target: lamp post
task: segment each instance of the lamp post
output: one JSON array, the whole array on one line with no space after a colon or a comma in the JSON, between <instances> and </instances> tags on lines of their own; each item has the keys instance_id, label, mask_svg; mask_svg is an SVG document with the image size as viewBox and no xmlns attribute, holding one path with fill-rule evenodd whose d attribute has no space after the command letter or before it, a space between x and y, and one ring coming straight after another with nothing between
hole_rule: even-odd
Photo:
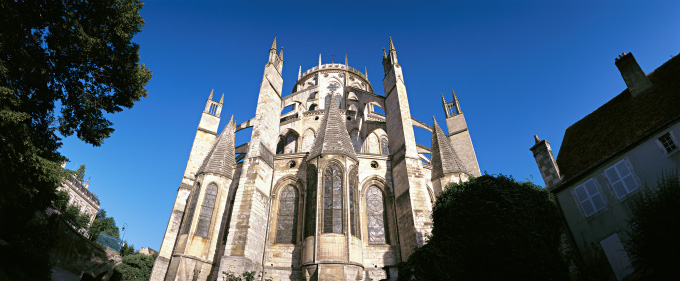
<instances>
[{"instance_id":1,"label":"lamp post","mask_svg":"<svg viewBox=\"0 0 680 281\"><path fill-rule=\"evenodd\" d=\"M124 239L126 231L127 226L127 222L126 224L125 222L122 228L123 235L121 240L122 246L126 246L124 245L126 244Z\"/></svg>"}]
</instances>

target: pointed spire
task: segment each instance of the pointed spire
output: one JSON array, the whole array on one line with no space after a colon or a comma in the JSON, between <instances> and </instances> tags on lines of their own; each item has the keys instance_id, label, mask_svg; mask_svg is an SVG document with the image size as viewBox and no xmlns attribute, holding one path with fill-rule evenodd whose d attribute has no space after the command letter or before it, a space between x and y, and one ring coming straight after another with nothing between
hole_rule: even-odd
<instances>
[{"instance_id":1,"label":"pointed spire","mask_svg":"<svg viewBox=\"0 0 680 281\"><path fill-rule=\"evenodd\" d=\"M236 163L235 158L235 149L234 145L235 141L235 123L232 115L230 120L216 140L208 155L206 157L198 171L197 174L206 173L211 173L220 175L229 178L233 178L233 165Z\"/></svg>"},{"instance_id":2,"label":"pointed spire","mask_svg":"<svg viewBox=\"0 0 680 281\"><path fill-rule=\"evenodd\" d=\"M442 98L442 101L444 105L446 105L446 101L443 93L441 94Z\"/></svg>"},{"instance_id":3,"label":"pointed spire","mask_svg":"<svg viewBox=\"0 0 680 281\"><path fill-rule=\"evenodd\" d=\"M365 73L364 73L366 77L368 77L367 72L367 68L365 65Z\"/></svg>"},{"instance_id":4,"label":"pointed spire","mask_svg":"<svg viewBox=\"0 0 680 281\"><path fill-rule=\"evenodd\" d=\"M432 170L431 179L434 180L451 173L465 172L465 168L454 149L448 137L443 132L441 128L437 123L435 118L433 115L433 127L431 151L431 160Z\"/></svg>"},{"instance_id":5,"label":"pointed spire","mask_svg":"<svg viewBox=\"0 0 680 281\"><path fill-rule=\"evenodd\" d=\"M212 89L210 94L208 98L209 101L212 101L213 97L214 89Z\"/></svg>"},{"instance_id":6,"label":"pointed spire","mask_svg":"<svg viewBox=\"0 0 680 281\"><path fill-rule=\"evenodd\" d=\"M223 104L224 98L224 93L222 93L219 103L219 104Z\"/></svg>"},{"instance_id":7,"label":"pointed spire","mask_svg":"<svg viewBox=\"0 0 680 281\"><path fill-rule=\"evenodd\" d=\"M389 37L390 47L390 51L395 50L395 49L391 36Z\"/></svg>"},{"instance_id":8,"label":"pointed spire","mask_svg":"<svg viewBox=\"0 0 680 281\"><path fill-rule=\"evenodd\" d=\"M323 119L319 127L318 133L307 159L312 159L323 154L339 154L347 156L358 161L351 139L346 126L343 120L344 115L340 112L337 103L334 99L325 111Z\"/></svg>"},{"instance_id":9,"label":"pointed spire","mask_svg":"<svg viewBox=\"0 0 680 281\"><path fill-rule=\"evenodd\" d=\"M345 58L345 66L348 66L348 58L346 53Z\"/></svg>"},{"instance_id":10,"label":"pointed spire","mask_svg":"<svg viewBox=\"0 0 680 281\"><path fill-rule=\"evenodd\" d=\"M274 40L272 45L271 50L276 50L277 48L276 37L274 37Z\"/></svg>"},{"instance_id":11,"label":"pointed spire","mask_svg":"<svg viewBox=\"0 0 680 281\"><path fill-rule=\"evenodd\" d=\"M458 114L462 113L459 102L455 93L453 89L452 91L453 96L453 100L456 108L456 114Z\"/></svg>"},{"instance_id":12,"label":"pointed spire","mask_svg":"<svg viewBox=\"0 0 680 281\"><path fill-rule=\"evenodd\" d=\"M301 66L300 64L298 76L298 81L301 77L301 72L302 74L301 70Z\"/></svg>"},{"instance_id":13,"label":"pointed spire","mask_svg":"<svg viewBox=\"0 0 680 281\"><path fill-rule=\"evenodd\" d=\"M534 135L535 142L537 145L540 141L539 137L536 135Z\"/></svg>"},{"instance_id":14,"label":"pointed spire","mask_svg":"<svg viewBox=\"0 0 680 281\"><path fill-rule=\"evenodd\" d=\"M318 66L320 69L322 62L322 56L323 55L319 54Z\"/></svg>"},{"instance_id":15,"label":"pointed spire","mask_svg":"<svg viewBox=\"0 0 680 281\"><path fill-rule=\"evenodd\" d=\"M279 55L281 60L283 60L283 46L282 48L281 46Z\"/></svg>"},{"instance_id":16,"label":"pointed spire","mask_svg":"<svg viewBox=\"0 0 680 281\"><path fill-rule=\"evenodd\" d=\"M385 48L383 48L383 58L387 58L387 56Z\"/></svg>"}]
</instances>

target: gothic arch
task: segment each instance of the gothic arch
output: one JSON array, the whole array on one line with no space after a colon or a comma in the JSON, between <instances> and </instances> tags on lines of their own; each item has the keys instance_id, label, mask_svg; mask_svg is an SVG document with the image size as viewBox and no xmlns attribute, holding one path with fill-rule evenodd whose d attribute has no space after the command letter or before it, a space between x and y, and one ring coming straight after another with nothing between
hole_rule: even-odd
<instances>
[{"instance_id":1,"label":"gothic arch","mask_svg":"<svg viewBox=\"0 0 680 281\"><path fill-rule=\"evenodd\" d=\"M362 217L361 224L363 236L367 244L392 244L396 243L396 237L395 233L396 227L396 214L394 210L394 198L391 186L386 181L384 178L377 176L372 176L363 180L361 185L362 187L361 195ZM370 216L370 211L368 207L369 193L372 188L377 188L382 194L383 215L384 239L385 239L384 243L369 243L369 241L371 234L369 230Z\"/></svg>"},{"instance_id":2,"label":"gothic arch","mask_svg":"<svg viewBox=\"0 0 680 281\"><path fill-rule=\"evenodd\" d=\"M299 244L302 233L302 224L303 216L305 191L303 187L304 182L296 176L292 175L285 175L277 181L272 190L272 195L270 199L271 208L270 209L270 217L274 223L270 223L268 232L270 244L292 244L290 243L280 243L277 227L279 226L279 218L281 207L281 193L285 191L290 186L292 186L297 194L296 202L294 203L295 211L293 223L294 231L293 237L291 237L293 244Z\"/></svg>"},{"instance_id":3,"label":"gothic arch","mask_svg":"<svg viewBox=\"0 0 680 281\"><path fill-rule=\"evenodd\" d=\"M308 128L303 135L302 140L300 147L300 151L306 152L310 151L311 148L314 142L316 135L313 129L309 128Z\"/></svg>"}]
</instances>

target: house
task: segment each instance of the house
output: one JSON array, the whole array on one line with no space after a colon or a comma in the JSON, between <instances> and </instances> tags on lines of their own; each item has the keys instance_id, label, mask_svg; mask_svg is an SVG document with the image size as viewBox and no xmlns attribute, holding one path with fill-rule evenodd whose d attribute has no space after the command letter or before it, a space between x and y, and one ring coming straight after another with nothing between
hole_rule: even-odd
<instances>
[{"instance_id":1,"label":"house","mask_svg":"<svg viewBox=\"0 0 680 281\"><path fill-rule=\"evenodd\" d=\"M631 214L630 203L641 190L655 186L659 178L665 173L675 172L680 162L680 82L680 57L673 57L648 75L644 73L631 53L623 53L614 61L627 86L625 90L593 112L567 128L557 159L553 157L550 143L535 136L535 144L531 149L547 188L554 194L563 213L576 251L587 264L593 264L597 256L606 257L611 269L611 275L620 281L635 271L624 246L629 228L627 222Z\"/></svg>"}]
</instances>

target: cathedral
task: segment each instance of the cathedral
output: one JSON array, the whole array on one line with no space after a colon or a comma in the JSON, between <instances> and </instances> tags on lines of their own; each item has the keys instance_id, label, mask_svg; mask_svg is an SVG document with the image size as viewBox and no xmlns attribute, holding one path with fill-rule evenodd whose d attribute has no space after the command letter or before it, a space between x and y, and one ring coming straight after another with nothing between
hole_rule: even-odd
<instances>
[{"instance_id":1,"label":"cathedral","mask_svg":"<svg viewBox=\"0 0 680 281\"><path fill-rule=\"evenodd\" d=\"M239 124L232 119L218 132L224 96L216 103L211 92L201 116L183 177L178 190L159 254L154 264L151 280L225 280L228 273L238 275L247 271L255 271L266 279L281 280L397 280L397 263L407 260L416 247L423 245L432 226L431 213L435 198L448 183L464 181L480 172L465 119L455 93L450 103L442 96L448 134L434 120L431 126L411 116L405 81L391 37L388 50L383 49L384 95L375 94L366 74L344 63L322 63L321 56L317 65L299 74L291 94L283 95L283 52L277 50L275 38L264 70L254 117ZM415 143L414 126L432 132L431 147ZM246 143L235 147L235 132L252 127L251 139Z\"/></svg>"}]
</instances>

